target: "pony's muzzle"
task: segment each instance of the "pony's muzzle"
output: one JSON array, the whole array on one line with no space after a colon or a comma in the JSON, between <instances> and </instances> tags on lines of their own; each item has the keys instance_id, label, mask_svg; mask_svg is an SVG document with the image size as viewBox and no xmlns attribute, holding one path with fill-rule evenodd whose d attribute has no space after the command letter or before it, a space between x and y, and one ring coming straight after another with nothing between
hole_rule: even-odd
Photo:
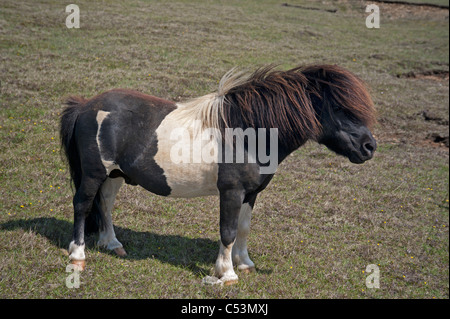
<instances>
[{"instance_id":1,"label":"pony's muzzle","mask_svg":"<svg viewBox=\"0 0 450 319\"><path fill-rule=\"evenodd\" d=\"M377 147L377 145L376 141L371 135L367 135L361 144L361 155L360 153L361 160L366 161L371 159L372 158Z\"/></svg>"}]
</instances>

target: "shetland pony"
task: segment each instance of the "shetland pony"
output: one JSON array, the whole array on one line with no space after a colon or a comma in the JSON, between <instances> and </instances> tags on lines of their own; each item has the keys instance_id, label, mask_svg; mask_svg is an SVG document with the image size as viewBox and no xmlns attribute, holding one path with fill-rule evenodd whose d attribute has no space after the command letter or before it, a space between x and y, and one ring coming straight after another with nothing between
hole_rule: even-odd
<instances>
[{"instance_id":1,"label":"shetland pony","mask_svg":"<svg viewBox=\"0 0 450 319\"><path fill-rule=\"evenodd\" d=\"M115 235L111 215L116 196L123 182L140 186L157 195L175 197L190 197L216 195L220 197L220 248L214 271L219 283L232 284L238 279L232 265L243 271L253 271L255 267L248 254L247 241L252 211L258 194L264 190L274 175L275 170L263 170L278 164L308 140L313 140L346 157L353 163L363 163L372 158L376 149L376 142L369 129L375 122L375 110L366 86L356 75L336 65L310 65L282 71L267 66L249 74L231 70L222 77L217 92L182 103L176 103L128 89L113 89L89 99L78 97L68 97L60 122L60 135L62 148L70 166L70 175L75 187L74 205L74 228L69 250L71 262L85 268L84 233L99 232L98 244L123 256L127 254Z\"/></svg>"}]
</instances>

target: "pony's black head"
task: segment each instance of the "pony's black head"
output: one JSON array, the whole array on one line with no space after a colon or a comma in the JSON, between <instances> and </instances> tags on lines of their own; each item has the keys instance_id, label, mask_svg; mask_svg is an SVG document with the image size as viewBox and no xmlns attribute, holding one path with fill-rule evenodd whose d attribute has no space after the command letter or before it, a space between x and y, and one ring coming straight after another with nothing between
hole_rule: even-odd
<instances>
[{"instance_id":1,"label":"pony's black head","mask_svg":"<svg viewBox=\"0 0 450 319\"><path fill-rule=\"evenodd\" d=\"M340 155L346 156L352 163L360 164L372 158L377 146L377 144L369 129L360 121L354 119L343 111L337 110L331 115L326 113L322 118L322 134L318 142L326 146L331 150Z\"/></svg>"},{"instance_id":2,"label":"pony's black head","mask_svg":"<svg viewBox=\"0 0 450 319\"><path fill-rule=\"evenodd\" d=\"M353 163L361 164L372 158L376 149L377 144L369 128L375 123L375 112L372 100L362 80L350 72L337 66L326 66L315 66L303 70L303 74L307 77L313 88L311 98L321 125L321 132L316 140L321 144L323 144L336 153L347 157Z\"/></svg>"}]
</instances>

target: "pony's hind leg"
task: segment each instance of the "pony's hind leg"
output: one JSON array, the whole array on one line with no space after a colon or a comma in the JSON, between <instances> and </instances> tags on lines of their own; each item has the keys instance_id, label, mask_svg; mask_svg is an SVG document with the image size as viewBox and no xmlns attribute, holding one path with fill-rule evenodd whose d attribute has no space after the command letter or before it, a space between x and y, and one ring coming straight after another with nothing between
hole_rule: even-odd
<instances>
[{"instance_id":1,"label":"pony's hind leg","mask_svg":"<svg viewBox=\"0 0 450 319\"><path fill-rule=\"evenodd\" d=\"M112 212L115 199L118 192L123 183L124 179L121 177L116 178L107 178L100 188L100 200L102 219L104 223L103 228L100 232L99 236L98 245L114 251L117 255L121 256L125 256L126 254L122 244L118 241L115 234L113 225L112 220Z\"/></svg>"},{"instance_id":2,"label":"pony's hind leg","mask_svg":"<svg viewBox=\"0 0 450 319\"><path fill-rule=\"evenodd\" d=\"M95 196L102 182L93 178L82 178L81 183L76 192L73 200L74 212L74 226L72 240L69 246L69 257L72 263L84 269L85 263L85 252L84 254L85 244L84 238L85 230L85 225L86 217L90 211L91 211Z\"/></svg>"}]
</instances>

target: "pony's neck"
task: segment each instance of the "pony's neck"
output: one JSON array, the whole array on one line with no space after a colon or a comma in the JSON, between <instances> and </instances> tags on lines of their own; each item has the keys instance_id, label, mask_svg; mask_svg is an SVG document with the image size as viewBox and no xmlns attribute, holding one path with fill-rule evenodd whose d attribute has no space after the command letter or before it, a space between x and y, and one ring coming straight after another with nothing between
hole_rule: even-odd
<instances>
[{"instance_id":1,"label":"pony's neck","mask_svg":"<svg viewBox=\"0 0 450 319\"><path fill-rule=\"evenodd\" d=\"M303 142L298 145L292 145L294 144L288 145L283 145L279 140L278 153L278 164L279 164L288 156L293 152L302 146L307 142L307 140L306 138Z\"/></svg>"}]
</instances>

